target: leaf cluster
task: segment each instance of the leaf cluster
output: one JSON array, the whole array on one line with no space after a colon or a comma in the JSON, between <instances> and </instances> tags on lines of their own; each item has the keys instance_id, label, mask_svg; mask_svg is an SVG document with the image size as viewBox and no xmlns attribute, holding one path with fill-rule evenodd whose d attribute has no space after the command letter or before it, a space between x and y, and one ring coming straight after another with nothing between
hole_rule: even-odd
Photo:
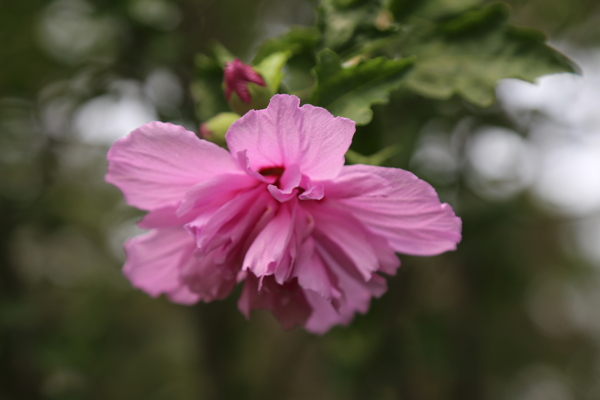
<instances>
[{"instance_id":1,"label":"leaf cluster","mask_svg":"<svg viewBox=\"0 0 600 400\"><path fill-rule=\"evenodd\" d=\"M504 3L487 3L480 0L322 0L318 9L317 27L294 27L283 35L267 40L260 46L252 63L278 91L295 94L304 101L327 108L334 114L352 119L360 126L371 122L373 105L387 103L393 91L406 91L425 98L443 100L456 96L478 107L489 107L495 102L495 86L500 79L513 78L531 81L542 75L561 72L576 72L576 67L571 61L547 44L544 34L535 30L515 26L509 22L510 8ZM197 80L194 87L199 106L199 118L204 120L227 109L221 90L222 66L229 53L216 45L211 54L199 56Z\"/></svg>"}]
</instances>

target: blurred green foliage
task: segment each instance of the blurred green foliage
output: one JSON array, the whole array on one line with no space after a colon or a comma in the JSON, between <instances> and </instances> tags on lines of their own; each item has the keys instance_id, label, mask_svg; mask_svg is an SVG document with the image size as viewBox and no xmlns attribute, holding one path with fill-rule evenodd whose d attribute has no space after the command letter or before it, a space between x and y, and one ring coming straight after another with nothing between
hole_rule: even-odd
<instances>
[{"instance_id":1,"label":"blurred green foliage","mask_svg":"<svg viewBox=\"0 0 600 400\"><path fill-rule=\"evenodd\" d=\"M564 251L562 221L541 211L526 193L503 202L480 197L467 186L464 170L446 175L414 170L437 188L443 200L451 202L464 221L464 238L457 251L432 258L403 257L399 275L389 279L389 291L348 327L338 327L320 338L298 330L284 333L270 315L257 312L248 323L236 310L236 295L222 302L184 308L133 290L119 272L124 259L120 247L141 214L125 206L119 192L103 182L107 145L87 142L76 126L82 107L101 96L120 96L131 85L152 99L158 118L194 127L228 108L221 91L222 61L215 39L235 55L256 65L273 53L290 51L281 90L330 106L335 113L356 117L361 122L351 149L361 154L372 154L391 144L401 152L378 160L392 166L415 170L411 160L423 132L433 124L452 139L462 161L468 136L480 126L512 124L500 107L492 105L495 82L504 76L526 79L570 68L570 62L546 46L542 34L513 26L506 5L470 0L391 1L325 0L315 14L316 3L303 1L181 0L27 0L0 2L0 182L0 399L308 399L498 400L527 399L523 388L533 379L565 381L572 399L600 399L597 340L592 334L568 328L548 331L534 321L528 309L533 291L543 282L558 282L559 287L591 279L592 272L582 257ZM509 1L515 8L515 20L582 43L600 44L598 3L592 0L521 1ZM153 97L149 77L160 67L171 72L184 90L179 102L165 90ZM345 97L344 86L356 78L370 86L345 103L357 109L348 111L325 96ZM373 66L390 69L386 88L381 88ZM565 311L549 303L547 313L563 316ZM337 69L340 62L350 62L350 69ZM347 80L348 71L361 72Z\"/></svg>"}]
</instances>

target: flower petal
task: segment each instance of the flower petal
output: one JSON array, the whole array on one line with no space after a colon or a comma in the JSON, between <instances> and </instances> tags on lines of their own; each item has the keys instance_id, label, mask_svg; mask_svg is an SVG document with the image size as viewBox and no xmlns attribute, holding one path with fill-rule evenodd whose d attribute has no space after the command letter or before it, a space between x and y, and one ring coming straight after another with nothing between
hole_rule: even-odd
<instances>
[{"instance_id":1,"label":"flower petal","mask_svg":"<svg viewBox=\"0 0 600 400\"><path fill-rule=\"evenodd\" d=\"M313 238L309 237L304 243L300 251L300 257L297 264L293 272L293 276L298 278L298 283L302 288L316 293L321 297L327 300L334 298L339 298L341 294L338 287L337 279L327 267L322 260L318 253L314 251L315 244Z\"/></svg>"},{"instance_id":2,"label":"flower petal","mask_svg":"<svg viewBox=\"0 0 600 400\"><path fill-rule=\"evenodd\" d=\"M238 308L246 318L249 318L251 309L267 309L272 312L279 321L284 330L290 329L298 325L303 325L307 320L312 312L307 302L304 291L300 288L295 280L287 282L282 285L277 284L273 277L265 277L260 279L249 273L246 278L243 290L238 303Z\"/></svg>"},{"instance_id":3,"label":"flower petal","mask_svg":"<svg viewBox=\"0 0 600 400\"><path fill-rule=\"evenodd\" d=\"M219 174L192 187L184 196L180 206L177 211L178 215L183 216L193 211L197 212L205 208L217 209L216 205L221 205L229 201L242 191L256 185L257 181L252 177L246 174L243 173L239 174Z\"/></svg>"},{"instance_id":4,"label":"flower petal","mask_svg":"<svg viewBox=\"0 0 600 400\"><path fill-rule=\"evenodd\" d=\"M252 239L250 234L268 210L273 207L275 202L264 189L258 188L240 194L210 214L202 214L193 221L186 225L187 229L195 235L197 247L203 254L207 254L217 248L222 247L221 251L223 255L236 246L238 251L244 251L246 247L242 242L248 242ZM273 214L267 213L271 218ZM265 223L269 221L261 221Z\"/></svg>"},{"instance_id":5,"label":"flower petal","mask_svg":"<svg viewBox=\"0 0 600 400\"><path fill-rule=\"evenodd\" d=\"M125 249L127 256L127 260L123 270L124 275L129 279L133 286L144 291L151 296L156 297L163 293L168 294L172 301L188 304L198 301L199 296L189 291L180 280L180 271L185 264L190 262L195 246L194 237L181 227L172 227L174 228L157 229L129 240L125 244Z\"/></svg>"},{"instance_id":6,"label":"flower petal","mask_svg":"<svg viewBox=\"0 0 600 400\"><path fill-rule=\"evenodd\" d=\"M348 273L348 269L339 263L335 256L329 253L328 249L317 244L316 249L318 253L328 267L338 279L340 289L342 297L331 302L311 291L306 291L305 295L313 311L305 326L308 331L320 334L324 333L335 325L345 325L349 323L356 312L366 313L372 297L380 297L387 289L385 279L377 274L373 274L371 279L367 282Z\"/></svg>"},{"instance_id":7,"label":"flower petal","mask_svg":"<svg viewBox=\"0 0 600 400\"><path fill-rule=\"evenodd\" d=\"M167 227L180 226L189 222L194 218L189 216L177 217L177 206L166 206L164 207L149 211L137 224L139 228L144 229L164 228Z\"/></svg>"},{"instance_id":8,"label":"flower petal","mask_svg":"<svg viewBox=\"0 0 600 400\"><path fill-rule=\"evenodd\" d=\"M288 166L280 177L279 186L271 184L267 187L272 196L280 202L286 202L296 197L297 193L296 186L297 188L303 177L297 164L293 164Z\"/></svg>"},{"instance_id":9,"label":"flower petal","mask_svg":"<svg viewBox=\"0 0 600 400\"><path fill-rule=\"evenodd\" d=\"M108 153L108 171L105 180L119 188L123 193L128 204L144 210L159 208L179 202L187 191L194 185L218 174L239 172L239 167L228 152L214 144L197 138L195 134L182 127L166 123L150 122L132 132L126 137L115 142Z\"/></svg>"},{"instance_id":10,"label":"flower petal","mask_svg":"<svg viewBox=\"0 0 600 400\"><path fill-rule=\"evenodd\" d=\"M436 255L456 248L456 244L461 240L461 219L456 217L450 205L441 203L433 187L409 172L399 169L360 165L345 167L336 181L327 183L326 194L337 194L338 207L349 212L370 230L386 238L393 249L397 252L414 255ZM361 187L370 189L361 192ZM344 190L339 186L344 185Z\"/></svg>"},{"instance_id":11,"label":"flower petal","mask_svg":"<svg viewBox=\"0 0 600 400\"><path fill-rule=\"evenodd\" d=\"M224 263L220 264L216 262L215 258L217 251L206 255L196 253L193 258L193 262L188 263L181 269L181 278L192 291L198 296L201 301L208 302L222 299L228 296L235 287L237 272L232 264Z\"/></svg>"},{"instance_id":12,"label":"flower petal","mask_svg":"<svg viewBox=\"0 0 600 400\"><path fill-rule=\"evenodd\" d=\"M333 179L340 171L344 163L344 155L349 147L355 130L355 123L348 119L331 115L326 109L309 105L299 107L300 101L297 97L289 95L274 95L266 110L252 110L232 124L226 135L228 146L232 154L238 154L246 149L250 168L256 172L263 168L280 167L297 164L303 174L315 180Z\"/></svg>"},{"instance_id":13,"label":"flower petal","mask_svg":"<svg viewBox=\"0 0 600 400\"><path fill-rule=\"evenodd\" d=\"M320 245L327 247L330 253L334 254L339 263L345 266L348 271L356 276L360 276L364 281L368 281L373 273L379 269L379 261L376 253L368 238L372 233L368 231L348 213L333 207L329 207L324 204L315 204L309 209L315 221L315 230L313 235Z\"/></svg>"},{"instance_id":14,"label":"flower petal","mask_svg":"<svg viewBox=\"0 0 600 400\"><path fill-rule=\"evenodd\" d=\"M288 247L293 231L293 216L285 202L280 207L275 217L265 226L252 243L247 252L243 262L243 269L252 271L257 277L261 277L273 274L280 263L285 260L288 251Z\"/></svg>"}]
</instances>

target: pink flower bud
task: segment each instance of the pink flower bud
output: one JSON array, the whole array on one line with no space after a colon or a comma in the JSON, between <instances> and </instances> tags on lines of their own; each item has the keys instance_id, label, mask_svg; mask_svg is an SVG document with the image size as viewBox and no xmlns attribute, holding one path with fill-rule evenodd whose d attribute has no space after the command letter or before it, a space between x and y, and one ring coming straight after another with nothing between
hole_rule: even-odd
<instances>
[{"instance_id":1,"label":"pink flower bud","mask_svg":"<svg viewBox=\"0 0 600 400\"><path fill-rule=\"evenodd\" d=\"M206 123L202 123L200 126L199 134L200 138L207 140L209 140L212 135L213 137L213 133L210 129Z\"/></svg>"},{"instance_id":2,"label":"pink flower bud","mask_svg":"<svg viewBox=\"0 0 600 400\"><path fill-rule=\"evenodd\" d=\"M260 86L266 86L264 79L255 71L249 65L245 64L236 58L231 62L226 63L224 71L225 97L229 102L232 92L235 92L241 100L248 104L251 102L251 95L248 87L248 83L254 83Z\"/></svg>"}]
</instances>

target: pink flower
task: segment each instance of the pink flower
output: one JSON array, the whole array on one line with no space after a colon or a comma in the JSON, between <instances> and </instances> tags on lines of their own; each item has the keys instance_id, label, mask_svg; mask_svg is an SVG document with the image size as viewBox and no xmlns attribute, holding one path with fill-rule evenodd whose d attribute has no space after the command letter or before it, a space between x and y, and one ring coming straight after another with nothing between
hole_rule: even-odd
<instances>
[{"instance_id":1,"label":"pink flower","mask_svg":"<svg viewBox=\"0 0 600 400\"><path fill-rule=\"evenodd\" d=\"M433 188L409 172L399 169L360 165L344 166L344 157L355 130L354 121L332 115L324 109L310 105L299 106L299 98L288 95L275 95L267 109L249 112L231 126L226 136L229 152L178 126L158 122L148 123L115 143L108 153L109 166L106 180L121 189L128 204L149 211L138 225L150 232L126 241L127 260L123 271L134 286L154 297L165 293L172 301L185 304L222 299L241 281L244 286L237 306L247 318L252 309L269 309L285 328L302 325L311 332L322 333L335 325L349 323L356 312L365 313L372 297L380 297L386 290L386 282L381 274L394 275L400 263L395 252L426 256L453 250L461 238L461 222L448 204L441 204Z\"/></svg>"},{"instance_id":2,"label":"pink flower","mask_svg":"<svg viewBox=\"0 0 600 400\"><path fill-rule=\"evenodd\" d=\"M232 92L234 92L238 95L240 99L246 103L251 103L251 95L248 86L249 83L253 83L264 87L266 84L262 77L248 65L236 58L231 62L226 63L224 71L225 97L229 102Z\"/></svg>"}]
</instances>

